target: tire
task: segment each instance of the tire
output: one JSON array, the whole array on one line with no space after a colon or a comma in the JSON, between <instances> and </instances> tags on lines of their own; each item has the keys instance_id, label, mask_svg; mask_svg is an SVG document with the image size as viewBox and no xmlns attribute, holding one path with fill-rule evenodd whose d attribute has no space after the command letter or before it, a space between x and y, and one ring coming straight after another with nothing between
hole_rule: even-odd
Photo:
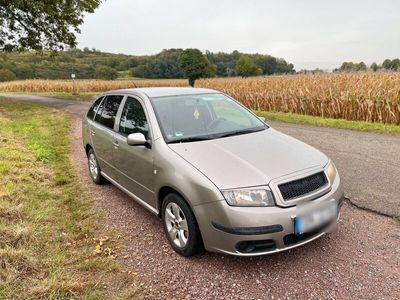
<instances>
[{"instance_id":1,"label":"tire","mask_svg":"<svg viewBox=\"0 0 400 300\"><path fill-rule=\"evenodd\" d=\"M96 156L92 148L88 152L87 159L88 157L88 168L90 176L95 184L102 184L105 182L105 178L101 175L101 170Z\"/></svg>"},{"instance_id":2,"label":"tire","mask_svg":"<svg viewBox=\"0 0 400 300\"><path fill-rule=\"evenodd\" d=\"M203 251L204 248L199 228L193 213L187 203L182 198L182 197L174 193L170 193L164 197L162 205L162 218L164 230L167 238L173 250L182 256L189 257Z\"/></svg>"}]
</instances>

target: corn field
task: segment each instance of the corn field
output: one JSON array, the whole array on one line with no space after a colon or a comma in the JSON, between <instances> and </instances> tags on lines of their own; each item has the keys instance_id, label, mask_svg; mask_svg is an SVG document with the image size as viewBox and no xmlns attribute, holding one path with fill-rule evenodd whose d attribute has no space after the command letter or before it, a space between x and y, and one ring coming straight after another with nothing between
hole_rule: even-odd
<instances>
[{"instance_id":1,"label":"corn field","mask_svg":"<svg viewBox=\"0 0 400 300\"><path fill-rule=\"evenodd\" d=\"M244 78L221 78L196 80L196 87L204 87L219 90L237 99L250 109L300 114L343 119L396 124L400 125L400 73L342 73L340 74L297 75ZM102 92L107 90L140 87L171 86L187 86L189 82L185 79L136 79L134 80L117 80L113 81L93 80L75 80L75 88L71 80L30 80L6 82L0 83L0 92L25 92L30 93L53 92Z\"/></svg>"},{"instance_id":2,"label":"corn field","mask_svg":"<svg viewBox=\"0 0 400 300\"><path fill-rule=\"evenodd\" d=\"M298 114L372 122L390 123L400 125L400 73L350 73L344 74L292 75L284 76L258 77L254 78L204 79L196 81L196 87L212 88L223 92L237 99L251 109L277 112L294 113Z\"/></svg>"},{"instance_id":3,"label":"corn field","mask_svg":"<svg viewBox=\"0 0 400 300\"><path fill-rule=\"evenodd\" d=\"M189 82L185 79L137 79L133 80L115 80L111 81L103 80L75 80L75 88L72 80L28 80L6 82L0 83L0 92L29 92L33 93L50 92L103 92L108 90L141 87L173 86L187 86Z\"/></svg>"}]
</instances>

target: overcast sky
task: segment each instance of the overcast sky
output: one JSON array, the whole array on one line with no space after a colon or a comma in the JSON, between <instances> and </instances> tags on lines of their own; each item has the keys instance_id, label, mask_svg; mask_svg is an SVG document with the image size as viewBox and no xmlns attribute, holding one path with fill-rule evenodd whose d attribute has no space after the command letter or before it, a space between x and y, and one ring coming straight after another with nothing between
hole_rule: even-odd
<instances>
[{"instance_id":1,"label":"overcast sky","mask_svg":"<svg viewBox=\"0 0 400 300\"><path fill-rule=\"evenodd\" d=\"M78 36L79 47L94 47L102 51L139 55L156 53L166 48L197 48L203 50L230 52L234 50L250 53L262 53L284 58L289 62L294 63L296 69L309 68L338 68L343 61L363 61L369 64L374 61L381 63L386 58L400 57L400 1L392 0L283 0L279 1L259 0L126 0L107 0L92 14L86 16L81 35Z\"/></svg>"}]
</instances>

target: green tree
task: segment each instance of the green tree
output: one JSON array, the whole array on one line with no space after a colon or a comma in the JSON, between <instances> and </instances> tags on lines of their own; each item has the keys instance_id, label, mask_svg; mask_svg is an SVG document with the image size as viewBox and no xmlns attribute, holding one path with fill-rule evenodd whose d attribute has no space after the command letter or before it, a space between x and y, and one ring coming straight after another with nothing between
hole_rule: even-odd
<instances>
[{"instance_id":1,"label":"green tree","mask_svg":"<svg viewBox=\"0 0 400 300\"><path fill-rule=\"evenodd\" d=\"M8 51L29 49L40 50L46 49L57 50L62 50L67 45L71 47L76 46L76 39L75 34L80 32L79 28L83 21L84 14L94 12L101 2L101 0L77 0L73 1L57 0L50 1L46 0L2 0L0 3L0 49Z\"/></svg>"},{"instance_id":2,"label":"green tree","mask_svg":"<svg viewBox=\"0 0 400 300\"><path fill-rule=\"evenodd\" d=\"M358 71L366 71L367 69L367 67L365 63L363 62L361 62L355 65L355 70Z\"/></svg>"},{"instance_id":3,"label":"green tree","mask_svg":"<svg viewBox=\"0 0 400 300\"><path fill-rule=\"evenodd\" d=\"M185 76L189 79L189 84L194 87L195 80L200 78L215 77L215 69L207 58L202 54L200 50L196 49L186 49L181 53L179 58L180 66L183 71Z\"/></svg>"},{"instance_id":4,"label":"green tree","mask_svg":"<svg viewBox=\"0 0 400 300\"><path fill-rule=\"evenodd\" d=\"M288 64L285 60L281 58L277 58L276 61L277 62L274 73L276 74L280 74L293 73L295 72L293 64Z\"/></svg>"},{"instance_id":5,"label":"green tree","mask_svg":"<svg viewBox=\"0 0 400 300\"><path fill-rule=\"evenodd\" d=\"M213 64L208 61L207 69L206 72L205 77L207 78L216 77L217 67L217 66Z\"/></svg>"},{"instance_id":6,"label":"green tree","mask_svg":"<svg viewBox=\"0 0 400 300\"><path fill-rule=\"evenodd\" d=\"M245 55L242 55L236 63L235 67L237 75L244 77L255 76L261 75L262 71L249 56Z\"/></svg>"},{"instance_id":7,"label":"green tree","mask_svg":"<svg viewBox=\"0 0 400 300\"><path fill-rule=\"evenodd\" d=\"M340 71L350 72L355 71L366 71L367 69L367 67L365 63L363 62L358 63L348 62L343 62L339 70Z\"/></svg>"},{"instance_id":8,"label":"green tree","mask_svg":"<svg viewBox=\"0 0 400 300\"><path fill-rule=\"evenodd\" d=\"M18 79L25 79L34 78L34 73L35 75L34 68L29 64L18 64L13 70L13 71Z\"/></svg>"},{"instance_id":9,"label":"green tree","mask_svg":"<svg viewBox=\"0 0 400 300\"><path fill-rule=\"evenodd\" d=\"M112 80L116 79L118 76L118 72L114 69L108 66L103 66L105 65L96 67L95 72L95 76L97 79Z\"/></svg>"},{"instance_id":10,"label":"green tree","mask_svg":"<svg viewBox=\"0 0 400 300\"><path fill-rule=\"evenodd\" d=\"M139 65L131 69L131 76L134 77L144 78L146 77L146 73L147 71L146 66L142 64L143 65Z\"/></svg>"},{"instance_id":11,"label":"green tree","mask_svg":"<svg viewBox=\"0 0 400 300\"><path fill-rule=\"evenodd\" d=\"M370 67L375 73L377 71L379 67L378 66L375 62L373 62Z\"/></svg>"},{"instance_id":12,"label":"green tree","mask_svg":"<svg viewBox=\"0 0 400 300\"><path fill-rule=\"evenodd\" d=\"M271 75L272 74L277 73L278 66L278 62L276 58L269 55L256 54L254 55L253 56L254 61L262 70L263 74L267 75Z\"/></svg>"},{"instance_id":13,"label":"green tree","mask_svg":"<svg viewBox=\"0 0 400 300\"><path fill-rule=\"evenodd\" d=\"M183 51L182 49L171 49L165 50L165 49L160 53L155 55L151 60L146 63L145 77L150 78L182 78L184 75L180 67L180 56Z\"/></svg>"},{"instance_id":14,"label":"green tree","mask_svg":"<svg viewBox=\"0 0 400 300\"><path fill-rule=\"evenodd\" d=\"M207 58L214 67L216 71L216 75L220 77L229 76L234 76L234 70L236 61L240 58L241 54L241 53L236 50L231 53L227 53L221 52L213 53L209 51L206 51L206 56Z\"/></svg>"},{"instance_id":15,"label":"green tree","mask_svg":"<svg viewBox=\"0 0 400 300\"><path fill-rule=\"evenodd\" d=\"M16 79L16 75L11 71L8 69L0 69L0 82L11 81Z\"/></svg>"},{"instance_id":16,"label":"green tree","mask_svg":"<svg viewBox=\"0 0 400 300\"><path fill-rule=\"evenodd\" d=\"M397 59L393 59L392 62L392 69L396 71L399 71L400 69L400 59L396 58Z\"/></svg>"},{"instance_id":17,"label":"green tree","mask_svg":"<svg viewBox=\"0 0 400 300\"><path fill-rule=\"evenodd\" d=\"M0 52L0 69L10 69L17 77L17 79L39 78L58 79L65 79L70 78L72 71L76 74L77 78L95 78L95 68L101 66L107 66L120 71L125 74L131 73L133 77L152 78L183 78L186 76L182 68L180 59L183 49L167 49L155 55L141 56L135 56L103 52L87 48L82 50L76 48L72 48L65 51L59 51L56 56L50 51L42 51L39 56L35 51L24 51ZM240 57L244 55L250 57L261 70L265 75L280 73L280 74L293 72L293 65L288 63L282 59L263 54L244 54L237 51L230 53L219 52L215 53L207 51L205 57L209 60L205 64L205 73L200 77L212 77L216 74L220 77L233 76L237 76L235 66Z\"/></svg>"},{"instance_id":18,"label":"green tree","mask_svg":"<svg viewBox=\"0 0 400 300\"><path fill-rule=\"evenodd\" d=\"M343 71L347 72L352 71L355 69L354 63L352 62L343 62L340 68L339 67L339 71Z\"/></svg>"},{"instance_id":19,"label":"green tree","mask_svg":"<svg viewBox=\"0 0 400 300\"><path fill-rule=\"evenodd\" d=\"M390 70L392 67L392 61L389 59L385 59L382 64L382 67L387 70Z\"/></svg>"}]
</instances>

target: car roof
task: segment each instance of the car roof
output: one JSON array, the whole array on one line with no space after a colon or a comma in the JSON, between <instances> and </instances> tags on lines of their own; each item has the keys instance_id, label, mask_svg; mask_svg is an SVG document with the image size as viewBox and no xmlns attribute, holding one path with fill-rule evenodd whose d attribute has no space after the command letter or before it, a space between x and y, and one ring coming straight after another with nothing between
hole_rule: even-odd
<instances>
[{"instance_id":1,"label":"car roof","mask_svg":"<svg viewBox=\"0 0 400 300\"><path fill-rule=\"evenodd\" d=\"M149 98L156 97L170 96L187 95L200 94L217 93L218 91L210 89L203 88L181 87L149 87L147 88L139 88L123 89L108 91L104 94L120 93L133 94L141 93L146 94Z\"/></svg>"}]
</instances>

